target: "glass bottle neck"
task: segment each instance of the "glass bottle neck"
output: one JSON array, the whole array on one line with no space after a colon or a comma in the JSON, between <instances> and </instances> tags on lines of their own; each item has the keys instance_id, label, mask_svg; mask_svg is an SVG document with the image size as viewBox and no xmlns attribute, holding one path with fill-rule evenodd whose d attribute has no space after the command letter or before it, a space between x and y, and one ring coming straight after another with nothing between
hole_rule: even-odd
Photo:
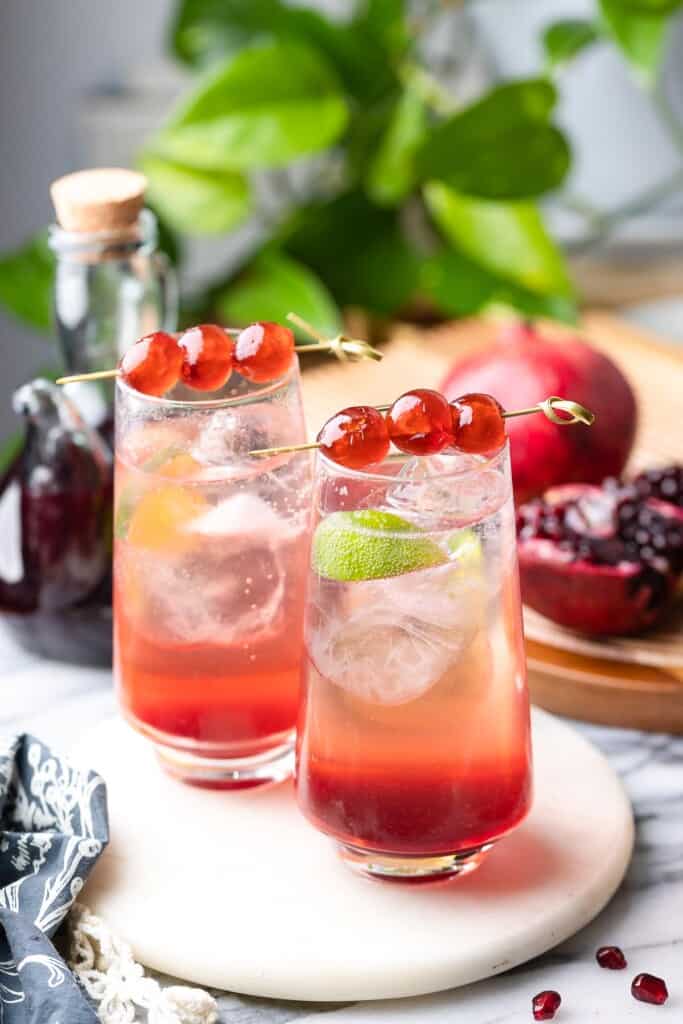
<instances>
[{"instance_id":1,"label":"glass bottle neck","mask_svg":"<svg viewBox=\"0 0 683 1024\"><path fill-rule=\"evenodd\" d=\"M55 224L50 226L48 233L48 244L60 262L84 264L94 264L103 262L129 259L135 254L141 252L152 253L156 248L158 235L156 218L150 210L144 209L135 223L123 229L90 233L67 231Z\"/></svg>"},{"instance_id":2,"label":"glass bottle neck","mask_svg":"<svg viewBox=\"0 0 683 1024\"><path fill-rule=\"evenodd\" d=\"M152 211L144 210L136 222L125 230L91 233L68 232L55 225L49 232L49 243L57 258L54 287L54 319L66 369L70 373L83 373L115 366L123 353L142 336L160 329L175 330L177 314L177 296L174 277L164 255L157 250L157 223ZM113 400L113 389L106 384L101 390L110 405Z\"/></svg>"}]
</instances>

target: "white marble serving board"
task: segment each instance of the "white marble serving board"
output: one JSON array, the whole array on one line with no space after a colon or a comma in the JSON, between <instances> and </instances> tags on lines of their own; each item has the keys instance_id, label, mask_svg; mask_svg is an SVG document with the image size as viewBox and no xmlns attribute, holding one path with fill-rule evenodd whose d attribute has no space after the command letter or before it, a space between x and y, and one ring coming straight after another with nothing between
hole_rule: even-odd
<instances>
[{"instance_id":1,"label":"white marble serving board","mask_svg":"<svg viewBox=\"0 0 683 1024\"><path fill-rule=\"evenodd\" d=\"M110 719L84 736L73 756L104 774L108 788L112 841L87 887L82 899L133 947L136 957L149 967L207 987L290 1000L364 1000L423 994L457 986L502 972L560 943L597 915L619 885L630 859L634 832L630 805L617 776L606 759L574 730L543 712L534 711L535 799L532 813L520 829L497 846L477 872L445 885L408 889L355 877L339 860L332 843L306 823L296 810L291 785L232 793L189 788L163 775L148 744L118 719Z\"/></svg>"}]
</instances>

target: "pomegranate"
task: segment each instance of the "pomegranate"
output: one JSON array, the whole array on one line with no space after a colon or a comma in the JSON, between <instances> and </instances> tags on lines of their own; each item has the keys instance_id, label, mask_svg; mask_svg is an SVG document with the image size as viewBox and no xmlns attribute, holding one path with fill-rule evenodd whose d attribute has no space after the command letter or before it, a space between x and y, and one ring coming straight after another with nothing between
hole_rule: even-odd
<instances>
[{"instance_id":1,"label":"pomegranate","mask_svg":"<svg viewBox=\"0 0 683 1024\"><path fill-rule=\"evenodd\" d=\"M561 427L542 416L529 416L507 421L511 445L513 479L516 501L523 502L557 484L573 482L597 483L607 476L617 476L622 472L632 447L637 419L634 393L623 374L609 358L578 338L552 340L543 336L531 323L513 323L504 329L498 341L486 349L456 362L440 388L449 400L467 392L485 392L491 394L506 408L531 407L549 395L571 398L596 413L596 421L589 431L580 425Z\"/></svg>"},{"instance_id":2,"label":"pomegranate","mask_svg":"<svg viewBox=\"0 0 683 1024\"><path fill-rule=\"evenodd\" d=\"M610 479L602 485L570 484L557 487L519 508L517 526L522 597L525 603L561 625L595 635L623 635L641 631L658 620L673 598L678 578L683 571L683 509L655 498L642 498L635 485L621 485Z\"/></svg>"},{"instance_id":3,"label":"pomegranate","mask_svg":"<svg viewBox=\"0 0 683 1024\"><path fill-rule=\"evenodd\" d=\"M673 464L668 466L644 471L634 479L633 484L639 496L643 498L652 497L683 507L683 465Z\"/></svg>"}]
</instances>

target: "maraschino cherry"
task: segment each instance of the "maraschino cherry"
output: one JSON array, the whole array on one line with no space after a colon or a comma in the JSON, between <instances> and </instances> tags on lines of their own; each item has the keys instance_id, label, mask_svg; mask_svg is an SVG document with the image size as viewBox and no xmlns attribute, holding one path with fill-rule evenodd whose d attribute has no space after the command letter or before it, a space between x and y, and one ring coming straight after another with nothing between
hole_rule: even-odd
<instances>
[{"instance_id":1,"label":"maraschino cherry","mask_svg":"<svg viewBox=\"0 0 683 1024\"><path fill-rule=\"evenodd\" d=\"M223 387L231 375L233 363L234 342L225 330L217 325L205 324L187 329L176 342L182 354L181 376L185 384L193 389L203 391L214 391Z\"/></svg>"},{"instance_id":2,"label":"maraschino cherry","mask_svg":"<svg viewBox=\"0 0 683 1024\"><path fill-rule=\"evenodd\" d=\"M492 455L503 447L506 437L505 425L502 406L491 395L479 393L471 393L462 396L451 402L452 429L454 440L453 445L456 450L464 453L480 455Z\"/></svg>"},{"instance_id":3,"label":"maraschino cherry","mask_svg":"<svg viewBox=\"0 0 683 1024\"><path fill-rule=\"evenodd\" d=\"M87 380L105 380L119 376L141 393L159 396L176 385L181 376L186 386L201 391L217 391L226 384L233 370L254 383L269 383L283 376L289 368L295 352L329 352L346 361L354 362L367 358L379 360L382 354L365 341L340 334L328 338L296 313L290 313L286 317L313 340L307 344L296 347L293 331L277 323L262 321L253 323L239 332L215 325L205 324L187 329L177 340L162 331L141 339L125 357L116 369L105 369L57 378L57 383L65 385Z\"/></svg>"},{"instance_id":4,"label":"maraschino cherry","mask_svg":"<svg viewBox=\"0 0 683 1024\"><path fill-rule=\"evenodd\" d=\"M399 397L390 407L386 415L386 423L390 439L399 450L415 455L429 455L439 453L454 443L451 412L448 402L439 392L427 389L414 389Z\"/></svg>"},{"instance_id":5,"label":"maraschino cherry","mask_svg":"<svg viewBox=\"0 0 683 1024\"><path fill-rule=\"evenodd\" d=\"M273 322L256 322L247 327L238 334L235 345L234 360L235 368L242 376L256 383L264 383L272 381L282 376L290 366L295 346L294 334L289 328Z\"/></svg>"},{"instance_id":6,"label":"maraschino cherry","mask_svg":"<svg viewBox=\"0 0 683 1024\"><path fill-rule=\"evenodd\" d=\"M167 333L159 331L143 337L126 352L120 363L120 373L124 381L131 387L138 391L151 396L159 397L177 384L180 376L183 359L183 354L174 337Z\"/></svg>"},{"instance_id":7,"label":"maraschino cherry","mask_svg":"<svg viewBox=\"0 0 683 1024\"><path fill-rule=\"evenodd\" d=\"M318 448L331 460L346 468L361 469L380 462L387 456L392 441L400 450L416 455L430 455L440 452L455 454L462 451L487 457L494 455L505 443L505 418L542 412L548 419L561 424L580 423L591 426L594 415L578 403L553 396L533 407L505 412L491 395L469 394L451 403L452 409L439 393L425 389L416 389L406 393L388 407L357 406L344 409L326 422L318 435L317 442L273 448L255 449L249 454L267 456ZM386 421L380 413L387 409Z\"/></svg>"},{"instance_id":8,"label":"maraschino cherry","mask_svg":"<svg viewBox=\"0 0 683 1024\"><path fill-rule=\"evenodd\" d=\"M384 418L380 412L371 406L357 406L344 409L328 420L318 434L317 441L321 451L334 462L350 469L362 469L370 465L382 462L388 453L390 446L390 438Z\"/></svg>"}]
</instances>

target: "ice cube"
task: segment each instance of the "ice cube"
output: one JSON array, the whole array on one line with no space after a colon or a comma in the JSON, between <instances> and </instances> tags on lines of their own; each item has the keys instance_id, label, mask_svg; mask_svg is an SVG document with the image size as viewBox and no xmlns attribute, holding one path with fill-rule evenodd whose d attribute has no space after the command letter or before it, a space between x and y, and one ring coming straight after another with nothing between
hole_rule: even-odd
<instances>
[{"instance_id":1,"label":"ice cube","mask_svg":"<svg viewBox=\"0 0 683 1024\"><path fill-rule=\"evenodd\" d=\"M375 606L345 620L332 620L323 628L316 631L311 641L311 655L316 666L323 676L360 699L380 705L398 705L417 699L435 684L444 673L449 663L457 654L457 643L453 637L433 629L408 616L397 618L395 610Z\"/></svg>"},{"instance_id":2,"label":"ice cube","mask_svg":"<svg viewBox=\"0 0 683 1024\"><path fill-rule=\"evenodd\" d=\"M455 562L427 570L406 574L385 582L383 599L389 602L394 608L397 616L411 616L426 627L436 627L469 635L474 625L480 617L484 599L484 584L480 566L461 566Z\"/></svg>"},{"instance_id":3,"label":"ice cube","mask_svg":"<svg viewBox=\"0 0 683 1024\"><path fill-rule=\"evenodd\" d=\"M475 522L495 512L505 500L507 484L503 475L493 469L488 469L479 456L460 455L420 457L409 460L397 475L395 484L387 489L386 500L391 507L424 528L442 528L446 525L461 526Z\"/></svg>"},{"instance_id":4,"label":"ice cube","mask_svg":"<svg viewBox=\"0 0 683 1024\"><path fill-rule=\"evenodd\" d=\"M288 523L276 514L269 504L255 494L245 493L237 493L214 505L205 513L191 521L186 528L192 532L207 536L227 538L236 536L241 537L267 536L278 537L283 531L288 533Z\"/></svg>"},{"instance_id":5,"label":"ice cube","mask_svg":"<svg viewBox=\"0 0 683 1024\"><path fill-rule=\"evenodd\" d=\"M227 409L213 412L199 432L191 453L194 458L204 465L229 468L249 460L249 450L268 446L268 441L265 432L257 427L254 411L243 409Z\"/></svg>"},{"instance_id":6,"label":"ice cube","mask_svg":"<svg viewBox=\"0 0 683 1024\"><path fill-rule=\"evenodd\" d=\"M267 503L253 494L235 494L195 518L186 527L195 540L190 550L184 550L181 557L161 559L138 550L131 565L121 567L121 580L125 591L127 577L134 573L133 585L143 596L141 623L156 634L166 635L186 642L228 644L251 641L265 631L282 628L283 604L286 583L283 545L290 545L295 536L291 524L277 516Z\"/></svg>"},{"instance_id":7,"label":"ice cube","mask_svg":"<svg viewBox=\"0 0 683 1024\"><path fill-rule=\"evenodd\" d=\"M246 464L252 469L260 470L265 464L262 459L250 457L249 451L295 443L299 439L295 435L293 419L286 407L271 405L244 405L213 411L199 431L191 455L206 466L219 466L225 469L237 468L242 472Z\"/></svg>"},{"instance_id":8,"label":"ice cube","mask_svg":"<svg viewBox=\"0 0 683 1024\"><path fill-rule=\"evenodd\" d=\"M144 611L137 626L148 631L158 640L169 638L185 642L227 645L251 642L266 631L279 629L285 585L283 566L277 554L266 545L241 548L239 556L233 551L222 549L213 558L207 552L179 564L153 562L149 564L144 574ZM138 570L145 570L143 561L138 563Z\"/></svg>"}]
</instances>

